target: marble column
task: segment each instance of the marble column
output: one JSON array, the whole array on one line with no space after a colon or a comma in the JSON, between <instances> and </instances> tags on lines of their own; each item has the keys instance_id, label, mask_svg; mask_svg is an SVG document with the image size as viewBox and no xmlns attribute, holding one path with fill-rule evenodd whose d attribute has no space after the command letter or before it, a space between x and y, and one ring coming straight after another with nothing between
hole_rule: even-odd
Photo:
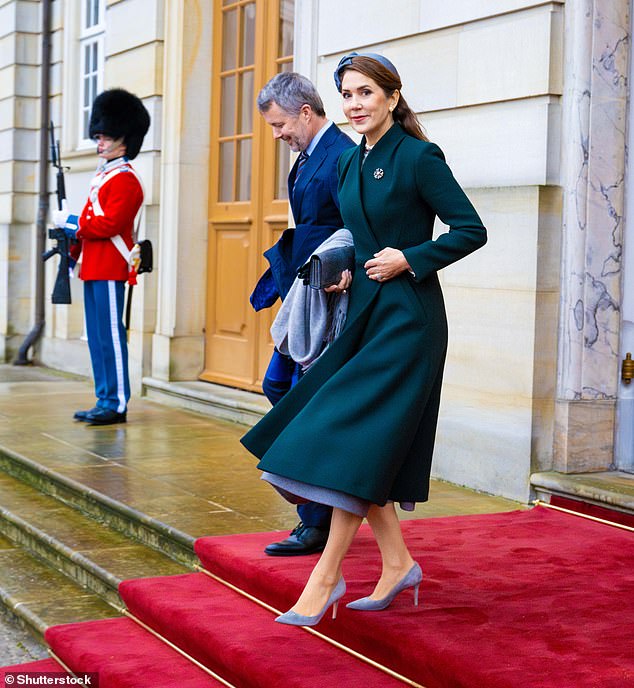
<instances>
[{"instance_id":1,"label":"marble column","mask_svg":"<svg viewBox=\"0 0 634 688\"><path fill-rule=\"evenodd\" d=\"M562 270L554 456L554 468L565 473L608 469L613 464L614 424L619 365L620 294L626 139L627 78L629 54L629 0L579 0L565 5L566 49L565 53L562 140L562 183L564 194Z\"/></svg>"}]
</instances>

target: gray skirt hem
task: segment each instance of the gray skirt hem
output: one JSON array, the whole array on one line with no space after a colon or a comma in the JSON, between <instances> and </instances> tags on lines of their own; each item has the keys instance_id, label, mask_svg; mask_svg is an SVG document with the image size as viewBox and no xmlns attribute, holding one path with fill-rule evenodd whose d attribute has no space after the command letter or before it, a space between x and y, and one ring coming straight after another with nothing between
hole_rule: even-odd
<instances>
[{"instance_id":1,"label":"gray skirt hem","mask_svg":"<svg viewBox=\"0 0 634 688\"><path fill-rule=\"evenodd\" d=\"M308 502L313 502L341 509L365 518L372 503L368 501L346 493L328 488L312 485L286 477L264 471L261 478L273 486L283 498L293 504L300 504ZM413 511L416 503L410 502L400 502L400 508L406 511Z\"/></svg>"},{"instance_id":2,"label":"gray skirt hem","mask_svg":"<svg viewBox=\"0 0 634 688\"><path fill-rule=\"evenodd\" d=\"M359 498L336 490L308 484L264 471L261 478L268 482L290 503L297 504L308 502L314 502L341 509L362 517L366 516L371 503Z\"/></svg>"}]
</instances>

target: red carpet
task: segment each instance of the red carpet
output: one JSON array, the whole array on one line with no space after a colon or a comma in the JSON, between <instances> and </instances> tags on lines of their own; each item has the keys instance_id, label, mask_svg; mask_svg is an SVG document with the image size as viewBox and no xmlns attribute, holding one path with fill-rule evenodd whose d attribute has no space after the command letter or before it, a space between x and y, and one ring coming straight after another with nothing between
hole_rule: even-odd
<instances>
[{"instance_id":1,"label":"red carpet","mask_svg":"<svg viewBox=\"0 0 634 688\"><path fill-rule=\"evenodd\" d=\"M412 593L405 593L385 612L371 614L343 609L336 621L323 621L319 629L430 688L532 688L557 686L569 688L623 688L634 684L634 653L630 630L634 624L634 534L578 517L538 508L523 512L410 521L403 524L408 543L424 570L420 609L412 606ZM271 539L270 533L240 536L203 538L196 542L196 552L207 568L282 610L292 605L298 595L316 556L292 560L266 557L261 550ZM381 563L367 527L357 537L343 570L349 587L345 601L370 593Z\"/></svg>"},{"instance_id":2,"label":"red carpet","mask_svg":"<svg viewBox=\"0 0 634 688\"><path fill-rule=\"evenodd\" d=\"M626 688L634 685L634 655L631 633L634 623L634 533L540 507L524 512L419 520L402 523L409 545L424 571L420 608L413 607L411 590L403 594L385 612L361 613L341 607L336 621L325 617L317 629L428 688ZM402 683L300 629L274 624L273 614L201 573L125 581L119 590L130 611L238 688L391 688ZM126 617L52 627L45 635L54 652L76 673L99 672L101 688L199 688L221 684ZM198 539L195 550L207 568L282 611L294 603L317 556L290 559L266 557L261 550L277 535L267 533ZM344 602L369 593L380 570L379 556L368 529L362 528L343 569L349 587Z\"/></svg>"},{"instance_id":3,"label":"red carpet","mask_svg":"<svg viewBox=\"0 0 634 688\"><path fill-rule=\"evenodd\" d=\"M552 495L550 498L550 504L580 513L612 522L629 526L634 528L634 514L622 512L604 506L600 506L569 498Z\"/></svg>"},{"instance_id":4,"label":"red carpet","mask_svg":"<svg viewBox=\"0 0 634 688\"><path fill-rule=\"evenodd\" d=\"M173 642L183 646L199 661L236 686L255 688L303 688L314 685L323 687L368 688L374 686L385 688L402 688L403 684L300 629L274 623L274 614L201 573L194 574L124 581L120 587L120 593L130 612Z\"/></svg>"},{"instance_id":5,"label":"red carpet","mask_svg":"<svg viewBox=\"0 0 634 688\"><path fill-rule=\"evenodd\" d=\"M99 676L99 688L215 688L223 685L127 618L113 618L104 620L54 626L46 630L45 639L59 658L76 674L97 672Z\"/></svg>"}]
</instances>

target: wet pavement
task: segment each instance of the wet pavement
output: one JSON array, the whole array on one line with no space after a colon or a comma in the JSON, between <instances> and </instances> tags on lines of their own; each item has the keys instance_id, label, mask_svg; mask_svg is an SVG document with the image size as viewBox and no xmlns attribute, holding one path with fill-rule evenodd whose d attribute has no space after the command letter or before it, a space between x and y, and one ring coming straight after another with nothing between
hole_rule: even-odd
<instances>
[{"instance_id":1,"label":"wet pavement","mask_svg":"<svg viewBox=\"0 0 634 688\"><path fill-rule=\"evenodd\" d=\"M93 407L94 401L91 381L60 375L44 369L0 366L0 445L111 497L193 536L272 530L292 527L296 521L295 510L260 479L255 460L238 441L247 428L240 425L138 398L132 399L128 413L128 423L94 428L71 419L75 410ZM403 518L411 518L511 510L519 507L516 502L486 495L438 481L432 481L430 501L417 507L415 512L402 514Z\"/></svg>"}]
</instances>

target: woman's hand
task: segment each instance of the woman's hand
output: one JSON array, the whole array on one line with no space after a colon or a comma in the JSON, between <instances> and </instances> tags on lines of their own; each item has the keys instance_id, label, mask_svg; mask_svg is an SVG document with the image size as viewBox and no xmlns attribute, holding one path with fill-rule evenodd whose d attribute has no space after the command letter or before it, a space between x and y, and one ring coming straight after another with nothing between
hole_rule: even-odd
<instances>
[{"instance_id":1,"label":"woman's hand","mask_svg":"<svg viewBox=\"0 0 634 688\"><path fill-rule=\"evenodd\" d=\"M341 293L346 291L350 286L352 282L352 274L350 270L344 270L342 273L342 277L339 283L335 285L330 285L332 286L324 288L324 292L332 292Z\"/></svg>"},{"instance_id":2,"label":"woman's hand","mask_svg":"<svg viewBox=\"0 0 634 688\"><path fill-rule=\"evenodd\" d=\"M368 278L377 281L383 282L393 278L406 271L411 271L411 268L402 251L390 247L386 247L374 255L372 259L368 260L364 265Z\"/></svg>"}]
</instances>

